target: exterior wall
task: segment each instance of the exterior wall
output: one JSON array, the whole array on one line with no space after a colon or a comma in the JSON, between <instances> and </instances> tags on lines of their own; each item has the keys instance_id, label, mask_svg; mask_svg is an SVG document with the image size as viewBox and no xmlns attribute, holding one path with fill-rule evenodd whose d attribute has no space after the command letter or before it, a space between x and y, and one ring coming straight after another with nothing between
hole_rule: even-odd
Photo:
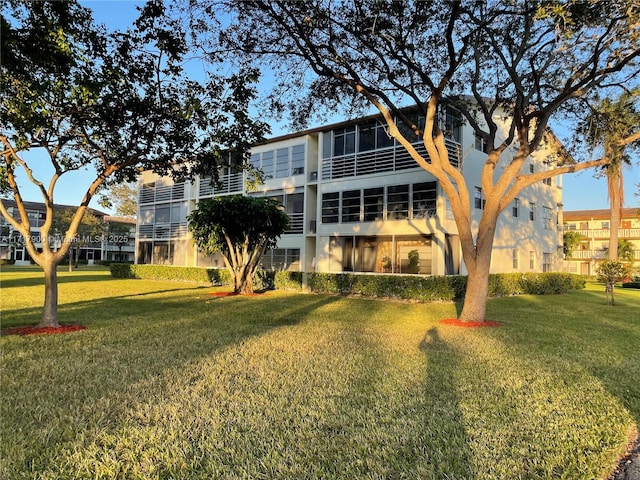
<instances>
[{"instance_id":1,"label":"exterior wall","mask_svg":"<svg viewBox=\"0 0 640 480\"><path fill-rule=\"evenodd\" d=\"M610 210L586 210L582 211L567 211L564 215L564 231L576 231L583 237L577 249L571 252L570 256L565 257L563 263L563 271L571 273L590 275L595 275L597 264L608 257L610 231L609 227L610 217ZM636 262L640 260L640 208L627 208L622 212L618 233L619 239L626 239L632 244L634 252L634 258Z\"/></svg>"},{"instance_id":2,"label":"exterior wall","mask_svg":"<svg viewBox=\"0 0 640 480\"><path fill-rule=\"evenodd\" d=\"M204 258L194 247L186 227L186 215L195 208L198 200L214 196L239 193L280 198L292 220L292 230L281 237L276 250L269 253L264 262L265 268L283 268L313 272L413 273L436 275L467 273L461 258L457 227L448 204L435 178L417 166L402 147L393 145L371 117L360 121L333 125L271 140L252 149L252 162L256 167L265 169L270 173L257 191L247 192L248 173L228 174L223 169L221 179L223 186L211 187L207 179L198 179L192 184L174 184L172 180L146 172L140 176L137 263L161 263L190 266L224 266L220 258ZM501 215L495 237L492 272L558 270L558 250L562 244L558 219L562 219L560 178L555 178L550 185L541 183L526 190L520 197L516 217L512 205ZM461 124L449 129L453 132L447 140L450 157L462 170L474 205L475 186L480 185L480 173L487 155L477 148L472 128ZM476 229L482 213L481 202L472 211L472 221ZM540 153L530 161L536 171L544 166L544 156ZM528 216L531 205L535 205L532 219ZM416 142L419 151L425 148ZM367 148L363 142L373 142Z\"/></svg>"}]
</instances>

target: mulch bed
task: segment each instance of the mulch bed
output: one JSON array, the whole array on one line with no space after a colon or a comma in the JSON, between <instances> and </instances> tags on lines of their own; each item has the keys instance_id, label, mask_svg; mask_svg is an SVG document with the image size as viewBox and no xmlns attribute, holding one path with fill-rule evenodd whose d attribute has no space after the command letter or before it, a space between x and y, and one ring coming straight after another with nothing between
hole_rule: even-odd
<instances>
[{"instance_id":1,"label":"mulch bed","mask_svg":"<svg viewBox=\"0 0 640 480\"><path fill-rule=\"evenodd\" d=\"M59 334L83 330L87 328L86 326L75 324L61 324L60 327L50 327L30 326L12 327L4 329L1 333L3 336L8 335L19 335L50 334Z\"/></svg>"},{"instance_id":2,"label":"mulch bed","mask_svg":"<svg viewBox=\"0 0 640 480\"><path fill-rule=\"evenodd\" d=\"M463 322L456 318L447 318L439 321L439 323L447 325L451 325L459 327L468 328L494 327L502 326L502 323L493 321L473 322Z\"/></svg>"},{"instance_id":3,"label":"mulch bed","mask_svg":"<svg viewBox=\"0 0 640 480\"><path fill-rule=\"evenodd\" d=\"M210 295L208 296L218 297L228 297L239 296L243 297L252 296L259 296L264 295L264 292L256 292L249 294L242 294L234 292L212 292L208 294Z\"/></svg>"}]
</instances>

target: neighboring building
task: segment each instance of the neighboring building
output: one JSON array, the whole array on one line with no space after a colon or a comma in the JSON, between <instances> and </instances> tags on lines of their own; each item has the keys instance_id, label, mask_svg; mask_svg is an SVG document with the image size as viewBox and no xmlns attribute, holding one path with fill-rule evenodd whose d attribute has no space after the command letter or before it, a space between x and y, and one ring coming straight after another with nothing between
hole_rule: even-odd
<instances>
[{"instance_id":1,"label":"neighboring building","mask_svg":"<svg viewBox=\"0 0 640 480\"><path fill-rule=\"evenodd\" d=\"M568 211L564 212L564 231L577 231L582 237L578 249L571 252L570 256L565 257L563 264L563 271L587 275L595 275L597 263L608 258L610 231L610 209L601 209L599 210L590 210ZM632 243L634 250L634 257L636 261L640 260L640 208L624 208L621 213L621 220L618 233L619 239L626 239Z\"/></svg>"},{"instance_id":2,"label":"neighboring building","mask_svg":"<svg viewBox=\"0 0 640 480\"><path fill-rule=\"evenodd\" d=\"M90 213L101 219L105 225L104 231L78 242L79 248L78 259L91 264L99 260L134 261L136 220L119 217L112 217L98 210L90 209ZM16 265L31 265L31 259L24 244L23 238L4 217L0 215L0 259L4 259L14 261ZM31 224L31 232L36 248L41 249L40 234L40 229L46 218L46 209L44 203L24 201L24 205ZM3 201L9 213L15 218L21 220L15 201L4 199ZM53 240L52 245L54 249L60 248L60 240L59 236L52 235ZM77 206L57 205L53 209L77 208Z\"/></svg>"},{"instance_id":3,"label":"neighboring building","mask_svg":"<svg viewBox=\"0 0 640 480\"><path fill-rule=\"evenodd\" d=\"M194 183L175 183L170 179L144 171L139 180L137 262L189 266L224 266L220 258L203 256L193 244L187 230L187 216L201 199L238 193L278 198L291 218L291 228L263 258L263 268L327 272L417 273L427 275L464 274L458 231L450 208L436 179L417 165L402 146L389 137L376 116L364 118L274 138L251 149L251 164L265 173L267 179L258 192L246 193L247 173L233 173L228 168L221 171L220 185L212 186L208 178L197 178ZM496 231L491 272L558 271L558 249L562 250L561 178L556 177L526 189L501 216ZM486 148L455 110L447 109L440 117L452 161L463 173L471 195L473 224L478 224L484 205L479 176L486 159ZM547 168L544 151L538 151L525 167L532 172ZM415 137L417 150L427 156L422 142Z\"/></svg>"}]
</instances>

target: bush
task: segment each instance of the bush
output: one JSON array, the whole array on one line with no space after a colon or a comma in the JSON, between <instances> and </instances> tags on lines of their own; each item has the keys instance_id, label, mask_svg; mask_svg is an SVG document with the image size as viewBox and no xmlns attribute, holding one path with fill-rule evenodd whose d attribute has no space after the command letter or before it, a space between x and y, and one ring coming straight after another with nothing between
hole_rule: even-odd
<instances>
[{"instance_id":1,"label":"bush","mask_svg":"<svg viewBox=\"0 0 640 480\"><path fill-rule=\"evenodd\" d=\"M302 272L276 271L274 277L274 288L280 290L294 290L298 291L302 290Z\"/></svg>"},{"instance_id":2,"label":"bush","mask_svg":"<svg viewBox=\"0 0 640 480\"><path fill-rule=\"evenodd\" d=\"M190 282L208 284L227 285L232 283L230 275L227 270L223 270L211 268L166 266L162 265L136 264L111 263L110 267L111 275L116 278L133 278L163 280L183 281Z\"/></svg>"},{"instance_id":3,"label":"bush","mask_svg":"<svg viewBox=\"0 0 640 480\"><path fill-rule=\"evenodd\" d=\"M640 289L640 281L634 281L630 282L624 283L623 282L622 287L625 288Z\"/></svg>"},{"instance_id":4,"label":"bush","mask_svg":"<svg viewBox=\"0 0 640 480\"><path fill-rule=\"evenodd\" d=\"M15 264L15 260L11 259L6 259L2 258L4 259L0 259L0 265L13 265Z\"/></svg>"},{"instance_id":5,"label":"bush","mask_svg":"<svg viewBox=\"0 0 640 480\"><path fill-rule=\"evenodd\" d=\"M433 276L429 277L412 275L360 275L349 273L332 274L328 273L310 273L308 277L308 287L311 292L322 294L345 295L360 295L368 297L387 297L427 302L432 301L446 301L463 300L467 281L467 276ZM520 294L556 294L565 293L573 289L582 289L585 285L585 277L560 273L510 273L489 275L488 297L510 296ZM136 278L184 281L207 284L224 285L232 285L231 276L226 269L153 265L136 265L120 263L111 263L110 268L112 276L118 278ZM300 291L302 287L302 272L276 271L258 271L253 280L255 289L275 289Z\"/></svg>"},{"instance_id":6,"label":"bush","mask_svg":"<svg viewBox=\"0 0 640 480\"><path fill-rule=\"evenodd\" d=\"M319 293L345 295L349 294L376 297L392 297L410 300L427 301L445 301L460 300L464 298L467 280L467 276L435 276L431 277L396 275L367 275L314 273L309 275L309 287L312 292ZM563 273L511 273L507 274L493 274L489 276L488 297L510 296L520 294L556 294L565 293L573 289L582 289L585 285L585 278Z\"/></svg>"}]
</instances>

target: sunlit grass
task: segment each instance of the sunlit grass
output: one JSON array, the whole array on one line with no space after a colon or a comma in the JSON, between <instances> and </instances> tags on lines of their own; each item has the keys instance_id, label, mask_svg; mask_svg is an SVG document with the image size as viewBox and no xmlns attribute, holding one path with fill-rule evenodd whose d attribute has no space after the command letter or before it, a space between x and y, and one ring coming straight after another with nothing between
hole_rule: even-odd
<instances>
[{"instance_id":1,"label":"sunlit grass","mask_svg":"<svg viewBox=\"0 0 640 480\"><path fill-rule=\"evenodd\" d=\"M88 330L62 335L0 338L2 350L0 478L427 478L478 479L543 478L602 479L614 466L640 418L640 292L619 291L619 306L608 307L599 286L561 296L507 298L489 301L489 317L504 323L501 328L465 329L439 325L437 320L457 315L456 304L415 304L274 292L258 297L213 298L210 289L175 283L113 279L103 270L61 273L60 321L86 324ZM37 323L42 295L38 273L12 269L2 272L2 327Z\"/></svg>"}]
</instances>

